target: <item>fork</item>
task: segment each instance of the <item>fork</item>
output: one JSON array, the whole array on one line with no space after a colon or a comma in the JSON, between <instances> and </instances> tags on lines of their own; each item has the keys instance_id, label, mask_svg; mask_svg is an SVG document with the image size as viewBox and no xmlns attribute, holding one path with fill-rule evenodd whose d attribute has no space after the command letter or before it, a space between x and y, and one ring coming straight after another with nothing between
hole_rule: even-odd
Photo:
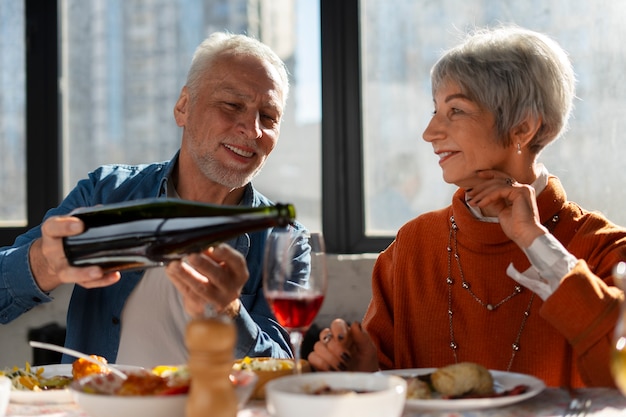
<instances>
[{"instance_id":1,"label":"fork","mask_svg":"<svg viewBox=\"0 0 626 417\"><path fill-rule=\"evenodd\" d=\"M563 417L582 417L586 416L591 406L591 399L573 398L569 403L567 408L563 411Z\"/></svg>"}]
</instances>

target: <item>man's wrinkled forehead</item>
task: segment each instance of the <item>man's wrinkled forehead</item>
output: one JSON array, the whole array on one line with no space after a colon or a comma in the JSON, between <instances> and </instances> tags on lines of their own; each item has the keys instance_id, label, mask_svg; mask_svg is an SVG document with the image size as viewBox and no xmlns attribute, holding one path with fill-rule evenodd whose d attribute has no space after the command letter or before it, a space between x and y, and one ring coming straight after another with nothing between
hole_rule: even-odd
<instances>
[{"instance_id":1,"label":"man's wrinkled forehead","mask_svg":"<svg viewBox=\"0 0 626 417\"><path fill-rule=\"evenodd\" d=\"M217 55L212 61L207 70L207 76L209 80L216 81L222 81L223 88L234 94L244 94L241 88L238 88L242 82L246 81L255 85L269 97L271 102L273 102L282 109L285 103L285 96L284 98L285 87L279 72L270 62L263 58L252 54L236 53L226 51Z\"/></svg>"}]
</instances>

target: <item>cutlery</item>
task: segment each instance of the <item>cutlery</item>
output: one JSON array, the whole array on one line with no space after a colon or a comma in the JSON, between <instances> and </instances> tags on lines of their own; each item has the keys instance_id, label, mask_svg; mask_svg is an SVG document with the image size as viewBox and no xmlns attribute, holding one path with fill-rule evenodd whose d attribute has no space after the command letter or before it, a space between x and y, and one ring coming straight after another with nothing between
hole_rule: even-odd
<instances>
[{"instance_id":1,"label":"cutlery","mask_svg":"<svg viewBox=\"0 0 626 417\"><path fill-rule=\"evenodd\" d=\"M112 373L126 381L127 375L121 371L107 364L105 364L90 356L81 352L75 350L60 346L52 344L35 341L30 341L29 343L31 347L39 348L58 352L66 354L77 358L81 358L98 365L108 370Z\"/></svg>"},{"instance_id":2,"label":"cutlery","mask_svg":"<svg viewBox=\"0 0 626 417\"><path fill-rule=\"evenodd\" d=\"M591 399L573 398L569 403L567 408L563 411L563 417L585 417L591 406Z\"/></svg>"}]
</instances>

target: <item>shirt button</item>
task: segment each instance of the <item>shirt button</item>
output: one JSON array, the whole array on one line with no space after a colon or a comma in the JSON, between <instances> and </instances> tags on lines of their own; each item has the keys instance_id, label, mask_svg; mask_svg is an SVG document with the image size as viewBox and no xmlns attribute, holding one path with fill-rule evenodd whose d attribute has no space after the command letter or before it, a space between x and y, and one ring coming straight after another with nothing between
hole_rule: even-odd
<instances>
[{"instance_id":1,"label":"shirt button","mask_svg":"<svg viewBox=\"0 0 626 417\"><path fill-rule=\"evenodd\" d=\"M33 297L32 300L33 301L37 303L41 303L42 300L38 297Z\"/></svg>"},{"instance_id":2,"label":"shirt button","mask_svg":"<svg viewBox=\"0 0 626 417\"><path fill-rule=\"evenodd\" d=\"M118 317L114 317L112 318L112 322L114 325L118 325L120 323L120 319Z\"/></svg>"}]
</instances>

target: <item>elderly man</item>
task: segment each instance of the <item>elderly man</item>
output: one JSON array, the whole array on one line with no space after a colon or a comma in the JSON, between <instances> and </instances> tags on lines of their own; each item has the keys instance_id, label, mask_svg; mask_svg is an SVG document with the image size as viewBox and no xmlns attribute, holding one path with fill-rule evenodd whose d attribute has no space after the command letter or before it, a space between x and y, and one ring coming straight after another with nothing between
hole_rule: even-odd
<instances>
[{"instance_id":1,"label":"elderly man","mask_svg":"<svg viewBox=\"0 0 626 417\"><path fill-rule=\"evenodd\" d=\"M261 269L263 251L268 231L246 234L229 242L169 264L165 267L139 271L106 273L98 266L79 268L69 266L62 247L62 238L83 232L83 224L78 218L66 215L74 208L153 197L173 197L213 204L256 206L270 205L271 201L254 189L251 183L276 145L289 88L288 76L284 63L269 47L247 36L215 33L200 44L194 55L186 82L174 107L174 118L183 131L180 149L170 161L133 166L123 165L107 165L98 168L76 186L57 208L49 210L43 223L17 238L13 246L0 249L0 271L4 284L0 289L0 320L5 324L37 305L51 300L49 292L63 284L75 284L67 316L67 346L91 354L97 354L112 362L146 366L181 363L188 359L183 334L190 318L200 315L209 304L219 312L230 315L235 321L238 336L235 357L262 356L286 357L291 355L287 334L276 322L262 294ZM63 362L70 362L74 358L64 357Z\"/></svg>"}]
</instances>

